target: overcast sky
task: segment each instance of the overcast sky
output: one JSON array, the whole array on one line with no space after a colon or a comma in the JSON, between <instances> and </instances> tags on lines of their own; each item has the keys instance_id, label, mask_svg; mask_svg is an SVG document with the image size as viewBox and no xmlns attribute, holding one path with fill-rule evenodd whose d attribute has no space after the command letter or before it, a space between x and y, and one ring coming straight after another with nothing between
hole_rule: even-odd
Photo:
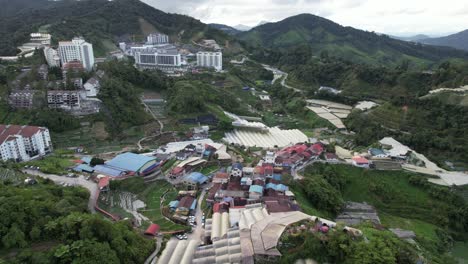
<instances>
[{"instance_id":1,"label":"overcast sky","mask_svg":"<svg viewBox=\"0 0 468 264\"><path fill-rule=\"evenodd\" d=\"M302 13L310 13L327 18L345 26L350 26L361 29L389 34L405 36L422 33L432 35L443 35L449 33L453 33L468 29L468 4L466 0L142 0L142 1L166 12L185 14L196 18L206 23L219 23L234 26L240 24L255 26L261 21L268 21L273 22L281 20L287 17Z\"/></svg>"}]
</instances>

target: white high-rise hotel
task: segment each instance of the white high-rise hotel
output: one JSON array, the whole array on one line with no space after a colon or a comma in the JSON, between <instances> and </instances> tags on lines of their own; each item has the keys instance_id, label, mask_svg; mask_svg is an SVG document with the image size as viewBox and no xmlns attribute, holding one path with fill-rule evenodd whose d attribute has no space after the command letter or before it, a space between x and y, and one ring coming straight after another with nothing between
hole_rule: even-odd
<instances>
[{"instance_id":1,"label":"white high-rise hotel","mask_svg":"<svg viewBox=\"0 0 468 264\"><path fill-rule=\"evenodd\" d=\"M62 66L67 63L73 61L77 60L81 62L86 70L91 71L94 66L94 56L92 44L88 43L82 38L75 38L71 41L67 41L59 42L59 53Z\"/></svg>"},{"instance_id":2,"label":"white high-rise hotel","mask_svg":"<svg viewBox=\"0 0 468 264\"><path fill-rule=\"evenodd\" d=\"M52 151L52 145L49 130L43 127L12 125L0 125L0 158L4 161L12 160L17 161L27 161L36 156L43 156Z\"/></svg>"},{"instance_id":3,"label":"white high-rise hotel","mask_svg":"<svg viewBox=\"0 0 468 264\"><path fill-rule=\"evenodd\" d=\"M217 71L221 71L222 69L222 52L198 52L197 55L197 65L200 67L208 67L213 68Z\"/></svg>"}]
</instances>

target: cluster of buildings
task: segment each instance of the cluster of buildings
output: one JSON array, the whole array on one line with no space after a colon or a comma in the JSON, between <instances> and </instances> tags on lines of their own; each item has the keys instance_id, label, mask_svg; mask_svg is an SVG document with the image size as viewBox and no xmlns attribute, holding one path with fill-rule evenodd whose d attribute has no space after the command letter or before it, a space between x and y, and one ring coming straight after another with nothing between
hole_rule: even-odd
<instances>
[{"instance_id":1,"label":"cluster of buildings","mask_svg":"<svg viewBox=\"0 0 468 264\"><path fill-rule=\"evenodd\" d=\"M171 201L169 205L170 218L177 222L183 223L184 224L188 222L190 215L194 215L195 210L197 205L197 201L196 197L197 191L179 191L178 195L175 200Z\"/></svg>"},{"instance_id":2,"label":"cluster of buildings","mask_svg":"<svg viewBox=\"0 0 468 264\"><path fill-rule=\"evenodd\" d=\"M49 67L45 64L41 65L37 70L37 78L35 82L21 87L21 80L15 81L12 89L9 95L9 103L13 108L22 109L32 109L39 106L44 101L50 109L61 109L69 111L73 114L78 115L88 115L100 112L101 102L97 97L101 85L101 81L104 76L104 71L97 71L96 74L84 83L81 77L76 78L72 77L84 69L79 61L75 68L69 65L62 70L63 79L59 80L49 81ZM38 90L33 88L38 82L44 83L47 90L45 95Z\"/></svg>"},{"instance_id":3,"label":"cluster of buildings","mask_svg":"<svg viewBox=\"0 0 468 264\"><path fill-rule=\"evenodd\" d=\"M51 44L51 35L46 33L31 33L30 36L29 42L25 43L21 46L17 47L23 54L29 52L36 51L34 50L39 49Z\"/></svg>"},{"instance_id":4,"label":"cluster of buildings","mask_svg":"<svg viewBox=\"0 0 468 264\"><path fill-rule=\"evenodd\" d=\"M188 59L194 54L183 52L175 45L170 43L169 36L161 33L154 33L149 35L148 35L145 43L127 43L123 42L119 43L119 47L125 55L134 57L136 66L141 69L154 69L161 70L167 73L187 72L189 66ZM222 71L222 54L219 50L215 52L197 52L197 67L213 68L218 71Z\"/></svg>"},{"instance_id":5,"label":"cluster of buildings","mask_svg":"<svg viewBox=\"0 0 468 264\"><path fill-rule=\"evenodd\" d=\"M52 152L52 144L50 134L48 129L44 127L13 125L0 125L0 156L2 161L9 161L11 160L17 162L24 161L28 161L37 157L43 156Z\"/></svg>"},{"instance_id":6,"label":"cluster of buildings","mask_svg":"<svg viewBox=\"0 0 468 264\"><path fill-rule=\"evenodd\" d=\"M157 263L253 263L258 262L265 263L276 262L282 256L278 248L282 237L286 235L296 235L302 232L321 233L325 236L331 232L344 232L353 237L362 237L362 231L349 227L345 227L341 230L337 230L337 224L332 221L302 213L294 200L294 196L285 185L281 184L282 170L275 169L274 160L270 154L256 167L244 167L238 163L234 164L227 169L217 173L212 177L213 186L208 193L207 202L212 205L212 217L205 220L205 232L201 241L196 238L188 241L184 240L170 240ZM196 200L184 197L183 206L181 206L182 200L172 201L169 206L172 211L191 212L186 206L195 204ZM282 155L289 152L295 155L293 149L285 149L277 155ZM302 152L308 151L306 147ZM266 164L267 159L271 162Z\"/></svg>"}]
</instances>

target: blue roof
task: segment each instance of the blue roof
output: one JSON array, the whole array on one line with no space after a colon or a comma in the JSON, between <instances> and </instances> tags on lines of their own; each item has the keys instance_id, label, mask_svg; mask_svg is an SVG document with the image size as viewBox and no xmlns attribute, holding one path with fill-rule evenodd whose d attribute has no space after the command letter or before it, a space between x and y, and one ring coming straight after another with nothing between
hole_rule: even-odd
<instances>
[{"instance_id":1,"label":"blue roof","mask_svg":"<svg viewBox=\"0 0 468 264\"><path fill-rule=\"evenodd\" d=\"M73 169L78 172L92 172L90 173L94 172L95 169L94 168L89 166L90 165L82 164L79 165Z\"/></svg>"},{"instance_id":2,"label":"blue roof","mask_svg":"<svg viewBox=\"0 0 468 264\"><path fill-rule=\"evenodd\" d=\"M185 178L188 180L190 180L197 183L201 184L208 181L208 177L207 177L201 173L197 172L193 172Z\"/></svg>"},{"instance_id":3,"label":"blue roof","mask_svg":"<svg viewBox=\"0 0 468 264\"><path fill-rule=\"evenodd\" d=\"M179 201L177 200L173 200L175 201L171 201L169 204L169 207L172 208L177 208L179 203Z\"/></svg>"},{"instance_id":4,"label":"blue roof","mask_svg":"<svg viewBox=\"0 0 468 264\"><path fill-rule=\"evenodd\" d=\"M281 174L273 174L273 179L277 181L281 181L282 178Z\"/></svg>"},{"instance_id":5,"label":"blue roof","mask_svg":"<svg viewBox=\"0 0 468 264\"><path fill-rule=\"evenodd\" d=\"M281 184L277 184L269 183L266 185L266 189L273 189L277 191L285 192L285 191L289 190L288 186Z\"/></svg>"},{"instance_id":6,"label":"blue roof","mask_svg":"<svg viewBox=\"0 0 468 264\"><path fill-rule=\"evenodd\" d=\"M96 172L104 174L108 176L117 177L122 176L125 172L126 171L117 168L109 167L105 165L96 165L94 168Z\"/></svg>"},{"instance_id":7,"label":"blue roof","mask_svg":"<svg viewBox=\"0 0 468 264\"><path fill-rule=\"evenodd\" d=\"M263 187L258 185L252 185L251 187L250 185L249 192L251 192L263 193Z\"/></svg>"},{"instance_id":8,"label":"blue roof","mask_svg":"<svg viewBox=\"0 0 468 264\"><path fill-rule=\"evenodd\" d=\"M190 210L195 210L196 208L197 200L195 199L192 204L190 208Z\"/></svg>"},{"instance_id":9,"label":"blue roof","mask_svg":"<svg viewBox=\"0 0 468 264\"><path fill-rule=\"evenodd\" d=\"M289 190L288 186L282 184L278 184L276 187L276 190L279 191L284 192L288 190Z\"/></svg>"},{"instance_id":10,"label":"blue roof","mask_svg":"<svg viewBox=\"0 0 468 264\"><path fill-rule=\"evenodd\" d=\"M383 150L375 148L372 148L368 151L370 151L371 155L375 156L378 155L385 155L385 152Z\"/></svg>"},{"instance_id":11,"label":"blue roof","mask_svg":"<svg viewBox=\"0 0 468 264\"><path fill-rule=\"evenodd\" d=\"M84 163L89 164L91 163L92 157L88 156L84 156L86 157L82 157L81 159Z\"/></svg>"},{"instance_id":12,"label":"blue roof","mask_svg":"<svg viewBox=\"0 0 468 264\"><path fill-rule=\"evenodd\" d=\"M234 169L237 169L242 170L243 168L242 164L240 163L236 163L232 165L233 170Z\"/></svg>"},{"instance_id":13,"label":"blue roof","mask_svg":"<svg viewBox=\"0 0 468 264\"><path fill-rule=\"evenodd\" d=\"M122 169L126 171L138 172L143 166L149 162L157 160L153 157L149 157L142 155L132 153L128 152L117 156L113 159L107 162L106 163L107 166L111 166L117 168Z\"/></svg>"}]
</instances>

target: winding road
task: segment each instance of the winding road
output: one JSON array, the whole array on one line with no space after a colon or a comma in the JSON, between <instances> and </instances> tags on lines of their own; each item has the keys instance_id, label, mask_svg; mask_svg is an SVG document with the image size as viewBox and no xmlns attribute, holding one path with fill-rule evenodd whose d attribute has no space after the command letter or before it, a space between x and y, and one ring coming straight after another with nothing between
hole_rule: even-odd
<instances>
[{"instance_id":1,"label":"winding road","mask_svg":"<svg viewBox=\"0 0 468 264\"><path fill-rule=\"evenodd\" d=\"M160 126L159 131L156 135L148 136L141 139L137 142L137 145L140 151L141 150L143 149L143 146L140 144L144 141L151 138L156 137L162 134L163 134L164 124L158 119L156 115L151 109L144 101L142 97L141 101L144 106L146 111L149 112L154 119L154 120L158 122L159 126Z\"/></svg>"},{"instance_id":2,"label":"winding road","mask_svg":"<svg viewBox=\"0 0 468 264\"><path fill-rule=\"evenodd\" d=\"M269 65L263 64L262 65L266 70L270 71L274 74L274 78L272 82L273 85L277 80L281 79L281 85L286 88L291 89L297 92L301 93L304 92L300 89L290 86L287 84L286 83L287 77L288 79L289 74L282 71Z\"/></svg>"}]
</instances>

